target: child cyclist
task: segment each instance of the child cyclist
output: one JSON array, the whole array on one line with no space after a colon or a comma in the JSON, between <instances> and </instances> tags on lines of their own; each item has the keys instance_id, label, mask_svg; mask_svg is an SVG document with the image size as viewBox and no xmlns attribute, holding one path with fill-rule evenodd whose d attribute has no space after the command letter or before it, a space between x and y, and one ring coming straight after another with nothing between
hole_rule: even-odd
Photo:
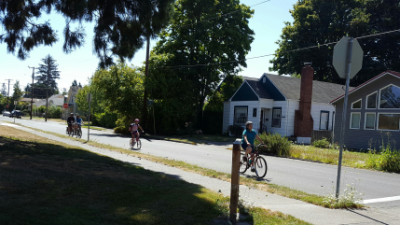
<instances>
[{"instance_id":1,"label":"child cyclist","mask_svg":"<svg viewBox=\"0 0 400 225\"><path fill-rule=\"evenodd\" d=\"M252 121L247 121L245 124L246 127L243 133L243 136L241 144L242 148L246 151L245 153L245 157L249 154L251 153L251 158L250 162L251 166L251 171L254 172L255 172L254 164L254 160L255 156L253 153L255 153L254 146L254 141L256 137L263 145L264 143L261 139L252 128L253 128L253 124ZM248 159L247 158L243 160L245 161Z\"/></svg>"},{"instance_id":2,"label":"child cyclist","mask_svg":"<svg viewBox=\"0 0 400 225\"><path fill-rule=\"evenodd\" d=\"M139 119L137 117L134 121L134 123L130 124L129 131L131 132L132 136L132 144L138 141L140 135L138 131L138 128L140 128L144 134L144 131L140 125L137 123L139 123Z\"/></svg>"}]
</instances>

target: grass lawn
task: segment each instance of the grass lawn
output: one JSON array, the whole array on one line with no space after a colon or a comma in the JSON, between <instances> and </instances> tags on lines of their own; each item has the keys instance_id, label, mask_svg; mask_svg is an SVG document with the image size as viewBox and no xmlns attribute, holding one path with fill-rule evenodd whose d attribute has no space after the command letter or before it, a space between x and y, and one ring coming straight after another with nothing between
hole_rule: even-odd
<instances>
[{"instance_id":1,"label":"grass lawn","mask_svg":"<svg viewBox=\"0 0 400 225\"><path fill-rule=\"evenodd\" d=\"M290 157L320 162L329 164L338 165L339 151L340 150L322 148L318 148L313 146L291 145ZM342 165L355 168L364 168L371 169L368 164L368 160L375 160L372 158L377 158L376 161L380 157L379 155L359 152L343 151L342 158Z\"/></svg>"},{"instance_id":2,"label":"grass lawn","mask_svg":"<svg viewBox=\"0 0 400 225\"><path fill-rule=\"evenodd\" d=\"M215 218L226 215L230 199L200 186L147 170L137 166L125 163L72 146L40 137L8 126L0 126L0 224L172 224L209 224ZM251 224L309 224L278 212L274 212L258 208L249 208L249 215L246 220Z\"/></svg>"}]
</instances>

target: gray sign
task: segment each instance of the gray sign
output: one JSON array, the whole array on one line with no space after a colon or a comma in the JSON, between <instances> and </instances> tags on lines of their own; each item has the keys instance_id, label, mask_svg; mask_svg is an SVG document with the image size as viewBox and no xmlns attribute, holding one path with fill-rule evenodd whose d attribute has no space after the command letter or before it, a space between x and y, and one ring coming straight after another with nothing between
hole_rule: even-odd
<instances>
[{"instance_id":1,"label":"gray sign","mask_svg":"<svg viewBox=\"0 0 400 225\"><path fill-rule=\"evenodd\" d=\"M363 57L363 51L357 40L358 39L352 39L353 40L352 47L353 48L349 49L351 51L351 55L350 62L346 62L348 51L348 45L351 38L349 37L343 37L334 47L333 61L333 65L340 78L345 79L346 77L346 68L349 63L351 64L350 71L350 79L354 77L359 71L362 67Z\"/></svg>"}]
</instances>

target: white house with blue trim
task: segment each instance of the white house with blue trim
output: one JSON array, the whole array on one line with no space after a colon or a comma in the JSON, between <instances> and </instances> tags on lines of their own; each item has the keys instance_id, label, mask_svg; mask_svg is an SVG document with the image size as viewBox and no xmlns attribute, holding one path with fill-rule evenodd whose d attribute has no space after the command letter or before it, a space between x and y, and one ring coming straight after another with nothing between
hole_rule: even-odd
<instances>
[{"instance_id":1,"label":"white house with blue trim","mask_svg":"<svg viewBox=\"0 0 400 225\"><path fill-rule=\"evenodd\" d=\"M253 122L253 129L260 131L266 131L272 133L278 133L284 136L295 136L295 118L296 110L299 110L301 86L301 79L292 77L264 73L260 78L254 78L244 77L244 81L240 87L228 101L224 102L223 133L228 132L229 125L237 125L244 126L244 123L249 120ZM312 90L311 109L311 115L313 122L313 130L325 130L329 131L333 129L335 107L329 102L345 93L341 85L325 82L315 81L311 81L312 86L306 86L302 88ZM305 143L309 143L312 139L307 137L306 139L298 139L296 140Z\"/></svg>"}]
</instances>

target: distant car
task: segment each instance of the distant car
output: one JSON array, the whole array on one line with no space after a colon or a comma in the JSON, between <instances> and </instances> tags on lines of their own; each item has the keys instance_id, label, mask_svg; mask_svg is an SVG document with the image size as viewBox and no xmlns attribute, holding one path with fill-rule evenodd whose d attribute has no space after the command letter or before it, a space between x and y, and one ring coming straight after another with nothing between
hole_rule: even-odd
<instances>
[{"instance_id":1,"label":"distant car","mask_svg":"<svg viewBox=\"0 0 400 225\"><path fill-rule=\"evenodd\" d=\"M3 117L7 116L8 117L12 116L10 115L12 114L8 111L3 111Z\"/></svg>"},{"instance_id":2,"label":"distant car","mask_svg":"<svg viewBox=\"0 0 400 225\"><path fill-rule=\"evenodd\" d=\"M11 116L9 117L12 117L21 118L23 114L20 110L14 110L11 112Z\"/></svg>"}]
</instances>

